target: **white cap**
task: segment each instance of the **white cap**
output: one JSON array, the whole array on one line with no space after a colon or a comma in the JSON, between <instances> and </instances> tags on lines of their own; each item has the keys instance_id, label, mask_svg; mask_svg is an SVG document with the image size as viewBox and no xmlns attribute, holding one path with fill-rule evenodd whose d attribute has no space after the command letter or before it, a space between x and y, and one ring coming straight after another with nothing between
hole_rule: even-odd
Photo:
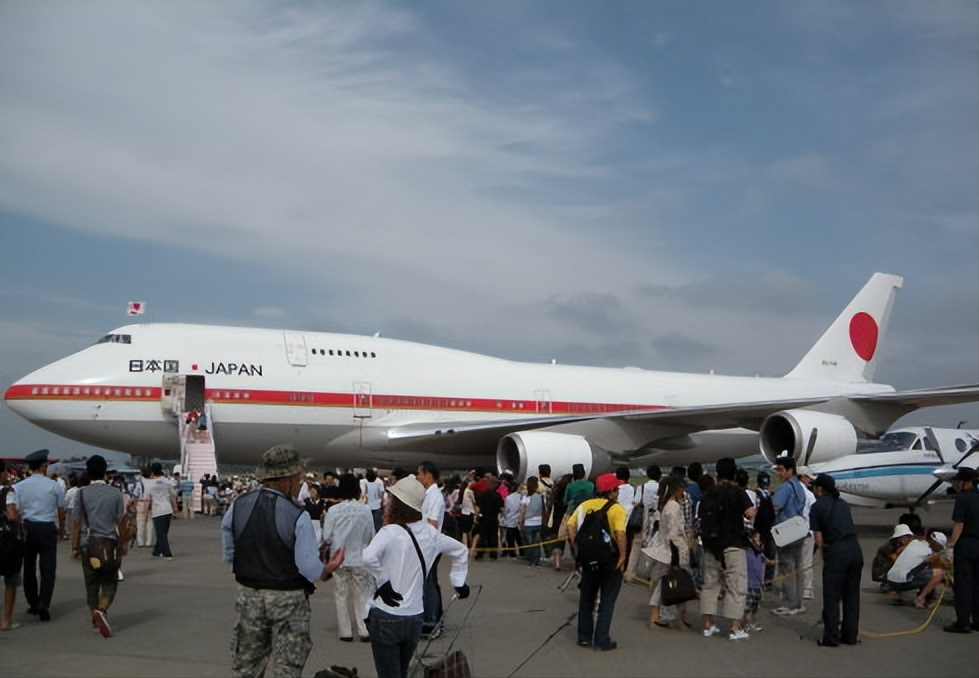
<instances>
[{"instance_id":1,"label":"white cap","mask_svg":"<svg viewBox=\"0 0 979 678\"><path fill-rule=\"evenodd\" d=\"M906 536L914 536L909 526L903 523L896 525L890 539L893 539Z\"/></svg>"},{"instance_id":2,"label":"white cap","mask_svg":"<svg viewBox=\"0 0 979 678\"><path fill-rule=\"evenodd\" d=\"M936 531L929 535L929 538L939 545L944 549L947 545L947 538L945 534L939 531Z\"/></svg>"}]
</instances>

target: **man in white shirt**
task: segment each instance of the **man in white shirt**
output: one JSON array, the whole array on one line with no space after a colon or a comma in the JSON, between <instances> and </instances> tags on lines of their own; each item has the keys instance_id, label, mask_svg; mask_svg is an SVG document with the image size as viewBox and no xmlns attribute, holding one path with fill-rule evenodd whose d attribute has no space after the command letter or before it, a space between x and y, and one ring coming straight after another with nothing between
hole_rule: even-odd
<instances>
[{"instance_id":1,"label":"man in white shirt","mask_svg":"<svg viewBox=\"0 0 979 678\"><path fill-rule=\"evenodd\" d=\"M627 521L635 505L637 493L635 487L630 484L631 473L627 467L619 467L615 472L616 478L623 482L619 487L618 497L617 501L625 509L627 517Z\"/></svg>"},{"instance_id":2,"label":"man in white shirt","mask_svg":"<svg viewBox=\"0 0 979 678\"><path fill-rule=\"evenodd\" d=\"M441 534L445 512L445 502L443 494L438 486L439 470L433 463L425 461L420 464L417 469L417 479L425 488L425 495L422 507L422 517ZM438 581L438 569L441 553L435 558L425 583L424 594L424 615L422 627L422 637L428 636L433 632L442 616L443 611L441 591Z\"/></svg>"},{"instance_id":3,"label":"man in white shirt","mask_svg":"<svg viewBox=\"0 0 979 678\"><path fill-rule=\"evenodd\" d=\"M947 543L946 536L940 532L933 532L930 536L918 535L904 547L887 574L887 579L894 591L919 590L914 602L916 608L926 608L926 598L942 580L944 575L940 562L941 555Z\"/></svg>"},{"instance_id":4,"label":"man in white shirt","mask_svg":"<svg viewBox=\"0 0 979 678\"><path fill-rule=\"evenodd\" d=\"M368 469L366 473L366 477L360 480L360 484L362 499L368 506L371 511L375 529L375 532L379 530L383 524L383 511L382 504L385 488L384 481L378 477L376 470L372 469Z\"/></svg>"},{"instance_id":5,"label":"man in white shirt","mask_svg":"<svg viewBox=\"0 0 979 678\"><path fill-rule=\"evenodd\" d=\"M644 508L647 513L646 520L657 511L659 496L659 486L662 475L662 470L658 465L654 464L647 467L647 475L648 479L642 486L642 490L641 495Z\"/></svg>"},{"instance_id":6,"label":"man in white shirt","mask_svg":"<svg viewBox=\"0 0 979 678\"><path fill-rule=\"evenodd\" d=\"M804 569L803 578L803 599L813 599L814 595L813 587L814 583L813 557L814 551L814 536L811 529L803 542L803 556L802 565ZM807 523L809 522L811 508L815 504L816 498L811 488L812 482L816 475L814 471L806 464L797 468L797 473L802 483L805 493L805 503L802 514Z\"/></svg>"},{"instance_id":7,"label":"man in white shirt","mask_svg":"<svg viewBox=\"0 0 979 678\"><path fill-rule=\"evenodd\" d=\"M136 545L141 548L152 546L155 540L155 535L152 521L151 510L151 499L145 491L144 480L142 474L134 485L133 495L136 502L136 524L137 528ZM188 502L192 501L192 497L188 498L185 497L183 501Z\"/></svg>"}]
</instances>

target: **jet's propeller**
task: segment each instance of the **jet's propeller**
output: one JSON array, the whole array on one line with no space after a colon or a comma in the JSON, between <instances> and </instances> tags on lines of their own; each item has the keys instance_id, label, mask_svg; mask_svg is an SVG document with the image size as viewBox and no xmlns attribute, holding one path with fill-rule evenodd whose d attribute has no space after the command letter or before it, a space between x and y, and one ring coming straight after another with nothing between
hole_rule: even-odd
<instances>
[{"instance_id":1,"label":"jet's propeller","mask_svg":"<svg viewBox=\"0 0 979 678\"><path fill-rule=\"evenodd\" d=\"M936 491L941 485L949 480L955 473L960 465L973 454L979 451L979 440L973 438L973 444L958 461L950 467L941 467L932 472L938 478L913 504L914 508L920 507L924 501ZM937 440L934 440L934 434L930 427L925 429L926 434L935 446L941 459L941 453L937 446Z\"/></svg>"}]
</instances>

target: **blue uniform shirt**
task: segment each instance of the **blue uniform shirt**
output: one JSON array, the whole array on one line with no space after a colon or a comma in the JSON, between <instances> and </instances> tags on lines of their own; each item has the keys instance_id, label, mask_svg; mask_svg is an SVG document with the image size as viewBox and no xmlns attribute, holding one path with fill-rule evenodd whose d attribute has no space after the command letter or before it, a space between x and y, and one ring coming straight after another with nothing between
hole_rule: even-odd
<instances>
[{"instance_id":1,"label":"blue uniform shirt","mask_svg":"<svg viewBox=\"0 0 979 678\"><path fill-rule=\"evenodd\" d=\"M39 473L35 473L16 483L15 488L20 505L21 518L26 521L56 523L58 519L58 509L64 507L64 490L58 482Z\"/></svg>"}]
</instances>

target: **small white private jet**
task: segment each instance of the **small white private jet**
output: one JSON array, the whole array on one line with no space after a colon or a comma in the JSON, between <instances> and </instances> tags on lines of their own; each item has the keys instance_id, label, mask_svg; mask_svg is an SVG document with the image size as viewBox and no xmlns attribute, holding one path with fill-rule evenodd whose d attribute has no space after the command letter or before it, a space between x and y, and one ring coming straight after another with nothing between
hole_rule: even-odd
<instances>
[{"instance_id":1,"label":"small white private jet","mask_svg":"<svg viewBox=\"0 0 979 678\"><path fill-rule=\"evenodd\" d=\"M979 431L956 428L903 427L890 430L877 441L862 445L857 453L810 465L815 473L832 475L843 497L851 504L884 508L907 507L913 510L926 503L947 495L951 487L947 482L959 467L976 468L979 455L973 456L979 448Z\"/></svg>"},{"instance_id":2,"label":"small white private jet","mask_svg":"<svg viewBox=\"0 0 979 678\"><path fill-rule=\"evenodd\" d=\"M557 476L581 462L592 477L617 466L675 465L762 453L770 461L785 450L808 465L856 452L859 440L879 438L896 419L918 408L979 401L979 384L901 391L872 381L879 348L902 277L876 272L792 371L778 379L516 362L456 350L372 336L183 324L136 324L115 329L88 348L32 372L6 389L4 402L31 423L69 439L142 456L185 459L188 446L211 445L211 458L223 463L257 464L264 449L289 441L316 465L360 468L409 466L427 459L448 469L495 465L522 480L546 462Z\"/></svg>"}]
</instances>

